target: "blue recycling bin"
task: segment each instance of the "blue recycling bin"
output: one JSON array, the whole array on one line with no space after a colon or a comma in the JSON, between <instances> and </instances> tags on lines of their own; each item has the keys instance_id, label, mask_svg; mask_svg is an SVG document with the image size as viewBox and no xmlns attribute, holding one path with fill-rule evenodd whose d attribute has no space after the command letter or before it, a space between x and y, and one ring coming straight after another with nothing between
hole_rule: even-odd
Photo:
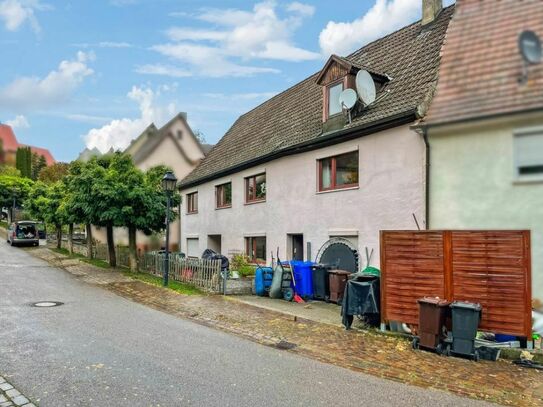
<instances>
[{"instance_id":1,"label":"blue recycling bin","mask_svg":"<svg viewBox=\"0 0 543 407\"><path fill-rule=\"evenodd\" d=\"M290 263L293 269L294 276L296 287L296 292L302 297L310 300L313 296L313 294L312 265L313 267L314 263L310 261L291 261Z\"/></svg>"},{"instance_id":2,"label":"blue recycling bin","mask_svg":"<svg viewBox=\"0 0 543 407\"><path fill-rule=\"evenodd\" d=\"M269 293L270 288L272 283L273 275L273 269L270 267L257 267L255 274L255 289L256 295L260 296L264 296Z\"/></svg>"}]
</instances>

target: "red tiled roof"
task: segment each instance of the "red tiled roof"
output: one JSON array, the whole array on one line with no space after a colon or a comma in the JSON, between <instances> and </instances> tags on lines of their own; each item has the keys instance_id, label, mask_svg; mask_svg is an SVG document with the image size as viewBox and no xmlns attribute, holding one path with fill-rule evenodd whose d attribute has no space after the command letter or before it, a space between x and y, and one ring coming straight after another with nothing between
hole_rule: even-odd
<instances>
[{"instance_id":1,"label":"red tiled roof","mask_svg":"<svg viewBox=\"0 0 543 407\"><path fill-rule=\"evenodd\" d=\"M523 69L523 61L519 52L518 43L519 34L525 30L533 30L543 39L543 3L539 0L503 0L499 1L481 0L457 0L455 13L449 25L445 42L442 49L442 57L436 94L430 107L426 120L429 125L522 111L543 108L543 64L528 66L528 80L524 85L518 82Z\"/></svg>"},{"instance_id":2,"label":"red tiled roof","mask_svg":"<svg viewBox=\"0 0 543 407\"><path fill-rule=\"evenodd\" d=\"M16 150L19 145L11 127L7 125L0 124L0 140L2 140L2 146L4 151L12 151Z\"/></svg>"},{"instance_id":3,"label":"red tiled roof","mask_svg":"<svg viewBox=\"0 0 543 407\"><path fill-rule=\"evenodd\" d=\"M2 141L2 146L4 151L16 151L20 147L30 147L32 151L36 153L45 157L47 165L53 165L56 161L52 155L49 150L40 147L30 146L18 143L17 139L11 127L4 124L0 124L0 138Z\"/></svg>"}]
</instances>

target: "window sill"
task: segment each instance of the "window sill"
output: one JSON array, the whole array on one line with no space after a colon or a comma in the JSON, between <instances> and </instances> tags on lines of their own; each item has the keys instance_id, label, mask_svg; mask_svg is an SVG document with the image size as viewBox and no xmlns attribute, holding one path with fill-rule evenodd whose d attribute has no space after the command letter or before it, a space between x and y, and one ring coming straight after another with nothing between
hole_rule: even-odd
<instances>
[{"instance_id":1,"label":"window sill","mask_svg":"<svg viewBox=\"0 0 543 407\"><path fill-rule=\"evenodd\" d=\"M537 176L533 177L519 177L514 179L513 181L513 185L521 185L538 184L542 184L543 182L543 176Z\"/></svg>"},{"instance_id":2,"label":"window sill","mask_svg":"<svg viewBox=\"0 0 543 407\"><path fill-rule=\"evenodd\" d=\"M264 203L266 202L266 199L261 199L263 200L258 200L246 202L245 203L244 205L251 205L255 204Z\"/></svg>"},{"instance_id":3,"label":"window sill","mask_svg":"<svg viewBox=\"0 0 543 407\"><path fill-rule=\"evenodd\" d=\"M356 190L360 189L360 187L358 186L354 186L352 187L338 188L320 191L317 191L316 194L323 194L337 192L343 191Z\"/></svg>"},{"instance_id":4,"label":"window sill","mask_svg":"<svg viewBox=\"0 0 543 407\"><path fill-rule=\"evenodd\" d=\"M186 215L193 215L198 214L198 211L194 211L196 212L186 212Z\"/></svg>"},{"instance_id":5,"label":"window sill","mask_svg":"<svg viewBox=\"0 0 543 407\"><path fill-rule=\"evenodd\" d=\"M232 205L230 205L226 206L216 207L215 210L229 209L232 208Z\"/></svg>"}]
</instances>

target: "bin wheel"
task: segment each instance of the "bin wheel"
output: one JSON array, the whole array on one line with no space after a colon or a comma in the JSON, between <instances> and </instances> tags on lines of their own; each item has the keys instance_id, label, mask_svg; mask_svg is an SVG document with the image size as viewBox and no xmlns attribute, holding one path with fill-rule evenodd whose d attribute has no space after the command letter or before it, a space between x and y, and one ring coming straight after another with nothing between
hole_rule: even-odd
<instances>
[{"instance_id":1,"label":"bin wheel","mask_svg":"<svg viewBox=\"0 0 543 407\"><path fill-rule=\"evenodd\" d=\"M479 362L480 358L479 351L477 350L474 351L473 359L475 362Z\"/></svg>"},{"instance_id":2,"label":"bin wheel","mask_svg":"<svg viewBox=\"0 0 543 407\"><path fill-rule=\"evenodd\" d=\"M451 356L451 345L449 344L447 344L444 351L443 355L448 357Z\"/></svg>"},{"instance_id":3,"label":"bin wheel","mask_svg":"<svg viewBox=\"0 0 543 407\"><path fill-rule=\"evenodd\" d=\"M294 292L292 288L288 288L283 291L283 298L285 301L289 301L289 302L293 300L294 296Z\"/></svg>"},{"instance_id":4,"label":"bin wheel","mask_svg":"<svg viewBox=\"0 0 543 407\"><path fill-rule=\"evenodd\" d=\"M327 294L324 298L324 300L326 303L330 303L330 298Z\"/></svg>"},{"instance_id":5,"label":"bin wheel","mask_svg":"<svg viewBox=\"0 0 543 407\"><path fill-rule=\"evenodd\" d=\"M445 351L442 344L440 342L436 347L436 353L439 355L443 355Z\"/></svg>"},{"instance_id":6,"label":"bin wheel","mask_svg":"<svg viewBox=\"0 0 543 407\"><path fill-rule=\"evenodd\" d=\"M419 348L419 339L418 337L414 337L412 343L412 347L414 350L418 350Z\"/></svg>"}]
</instances>

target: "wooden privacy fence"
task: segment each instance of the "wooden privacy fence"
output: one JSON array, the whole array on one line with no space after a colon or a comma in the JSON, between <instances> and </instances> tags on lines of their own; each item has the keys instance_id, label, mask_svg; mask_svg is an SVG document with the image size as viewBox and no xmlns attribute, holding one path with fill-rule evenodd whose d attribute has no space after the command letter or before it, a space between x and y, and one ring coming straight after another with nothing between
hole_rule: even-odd
<instances>
[{"instance_id":1,"label":"wooden privacy fence","mask_svg":"<svg viewBox=\"0 0 543 407\"><path fill-rule=\"evenodd\" d=\"M483 309L480 329L493 332L527 337L531 336L531 278L530 231L381 231L380 237L381 273L381 313L383 321L399 321L418 326L418 306L417 299L427 296L444 298L450 301L467 301L481 304Z\"/></svg>"},{"instance_id":2,"label":"wooden privacy fence","mask_svg":"<svg viewBox=\"0 0 543 407\"><path fill-rule=\"evenodd\" d=\"M206 291L215 292L220 292L221 274L221 260L213 260L194 258L184 258L174 254L169 254L169 278L176 281L193 285ZM155 275L162 277L164 273L165 263L165 253L150 252L144 254L140 260L140 270Z\"/></svg>"}]
</instances>

